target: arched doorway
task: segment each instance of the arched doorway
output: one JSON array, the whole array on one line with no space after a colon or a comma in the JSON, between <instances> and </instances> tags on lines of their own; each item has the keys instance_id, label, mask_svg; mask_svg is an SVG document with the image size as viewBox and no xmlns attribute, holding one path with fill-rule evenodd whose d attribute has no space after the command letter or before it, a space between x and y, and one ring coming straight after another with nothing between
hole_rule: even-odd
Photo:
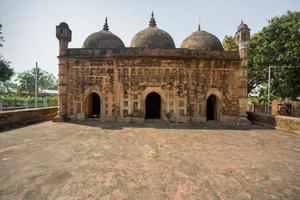
<instances>
[{"instance_id":1,"label":"arched doorway","mask_svg":"<svg viewBox=\"0 0 300 200\"><path fill-rule=\"evenodd\" d=\"M154 92L147 94L145 106L146 108L146 113L145 118L148 119L160 119L161 115L161 99L160 95L155 92Z\"/></svg>"},{"instance_id":2,"label":"arched doorway","mask_svg":"<svg viewBox=\"0 0 300 200\"><path fill-rule=\"evenodd\" d=\"M100 117L101 109L101 101L99 95L96 93L94 92L90 94L87 100L87 117L90 118L98 118Z\"/></svg>"},{"instance_id":3,"label":"arched doorway","mask_svg":"<svg viewBox=\"0 0 300 200\"><path fill-rule=\"evenodd\" d=\"M210 95L206 102L206 113L207 121L212 120L218 120L218 100L216 96L214 95Z\"/></svg>"}]
</instances>

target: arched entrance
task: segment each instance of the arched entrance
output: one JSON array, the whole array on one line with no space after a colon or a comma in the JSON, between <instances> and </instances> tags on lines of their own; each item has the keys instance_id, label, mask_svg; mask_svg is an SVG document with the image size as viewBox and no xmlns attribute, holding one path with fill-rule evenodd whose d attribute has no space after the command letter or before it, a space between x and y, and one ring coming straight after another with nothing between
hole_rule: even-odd
<instances>
[{"instance_id":1,"label":"arched entrance","mask_svg":"<svg viewBox=\"0 0 300 200\"><path fill-rule=\"evenodd\" d=\"M97 93L93 92L94 93L91 93L87 99L87 117L90 118L98 118L100 117L101 109L101 101L99 95Z\"/></svg>"},{"instance_id":2,"label":"arched entrance","mask_svg":"<svg viewBox=\"0 0 300 200\"><path fill-rule=\"evenodd\" d=\"M160 95L155 92L152 92L147 95L146 100L145 106L146 108L146 113L145 118L148 119L160 119L161 117L161 99Z\"/></svg>"},{"instance_id":3,"label":"arched entrance","mask_svg":"<svg viewBox=\"0 0 300 200\"><path fill-rule=\"evenodd\" d=\"M212 120L218 120L218 100L216 96L214 95L210 95L206 102L206 113L207 121Z\"/></svg>"}]
</instances>

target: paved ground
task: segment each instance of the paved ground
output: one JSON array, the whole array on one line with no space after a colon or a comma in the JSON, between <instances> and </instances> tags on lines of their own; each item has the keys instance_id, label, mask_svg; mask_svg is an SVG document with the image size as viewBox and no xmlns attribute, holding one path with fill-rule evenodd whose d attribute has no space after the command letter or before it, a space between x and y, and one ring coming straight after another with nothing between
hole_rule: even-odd
<instances>
[{"instance_id":1,"label":"paved ground","mask_svg":"<svg viewBox=\"0 0 300 200\"><path fill-rule=\"evenodd\" d=\"M116 124L98 125L94 121L83 124L46 122L0 133L0 199L118 199L156 199L226 199L230 200L265 199L300 199L300 136L284 132L253 127L249 130L230 130L229 126L225 131L211 126L155 125L151 124L124 126Z\"/></svg>"}]
</instances>

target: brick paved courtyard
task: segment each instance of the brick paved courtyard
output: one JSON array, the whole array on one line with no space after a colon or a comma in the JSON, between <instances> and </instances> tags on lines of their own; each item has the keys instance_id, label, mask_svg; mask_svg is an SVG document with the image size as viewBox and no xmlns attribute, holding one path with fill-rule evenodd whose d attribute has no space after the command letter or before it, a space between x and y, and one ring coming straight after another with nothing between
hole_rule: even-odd
<instances>
[{"instance_id":1,"label":"brick paved courtyard","mask_svg":"<svg viewBox=\"0 0 300 200\"><path fill-rule=\"evenodd\" d=\"M87 122L79 124L46 122L0 133L0 199L138 199L234 199L300 199L300 136L285 132L265 129L261 127L254 126L249 130L236 130L231 127L215 127L211 125L204 126L155 124L134 125L110 124L100 125L95 122Z\"/></svg>"}]
</instances>

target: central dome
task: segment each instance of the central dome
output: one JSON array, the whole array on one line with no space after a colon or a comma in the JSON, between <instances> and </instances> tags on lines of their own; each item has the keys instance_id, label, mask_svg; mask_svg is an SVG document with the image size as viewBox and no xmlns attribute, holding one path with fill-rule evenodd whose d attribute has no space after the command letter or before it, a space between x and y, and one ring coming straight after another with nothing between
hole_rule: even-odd
<instances>
[{"instance_id":1,"label":"central dome","mask_svg":"<svg viewBox=\"0 0 300 200\"><path fill-rule=\"evenodd\" d=\"M198 31L193 32L193 33L184 40L181 45L181 48L186 48L194 50L216 51L223 51L223 48L221 43L219 39L214 35L205 31L201 31L199 25Z\"/></svg>"},{"instance_id":2,"label":"central dome","mask_svg":"<svg viewBox=\"0 0 300 200\"><path fill-rule=\"evenodd\" d=\"M175 48L175 44L172 38L167 32L156 27L156 22L154 18L153 11L152 14L151 19L149 23L149 27L137 33L133 38L131 42L131 47L139 47L158 48Z\"/></svg>"},{"instance_id":3,"label":"central dome","mask_svg":"<svg viewBox=\"0 0 300 200\"><path fill-rule=\"evenodd\" d=\"M96 32L92 34L87 37L83 44L83 48L124 48L125 46L123 42L119 37L115 35L111 32L109 30L107 22L107 17L105 20L105 23L103 27L103 30Z\"/></svg>"}]
</instances>

